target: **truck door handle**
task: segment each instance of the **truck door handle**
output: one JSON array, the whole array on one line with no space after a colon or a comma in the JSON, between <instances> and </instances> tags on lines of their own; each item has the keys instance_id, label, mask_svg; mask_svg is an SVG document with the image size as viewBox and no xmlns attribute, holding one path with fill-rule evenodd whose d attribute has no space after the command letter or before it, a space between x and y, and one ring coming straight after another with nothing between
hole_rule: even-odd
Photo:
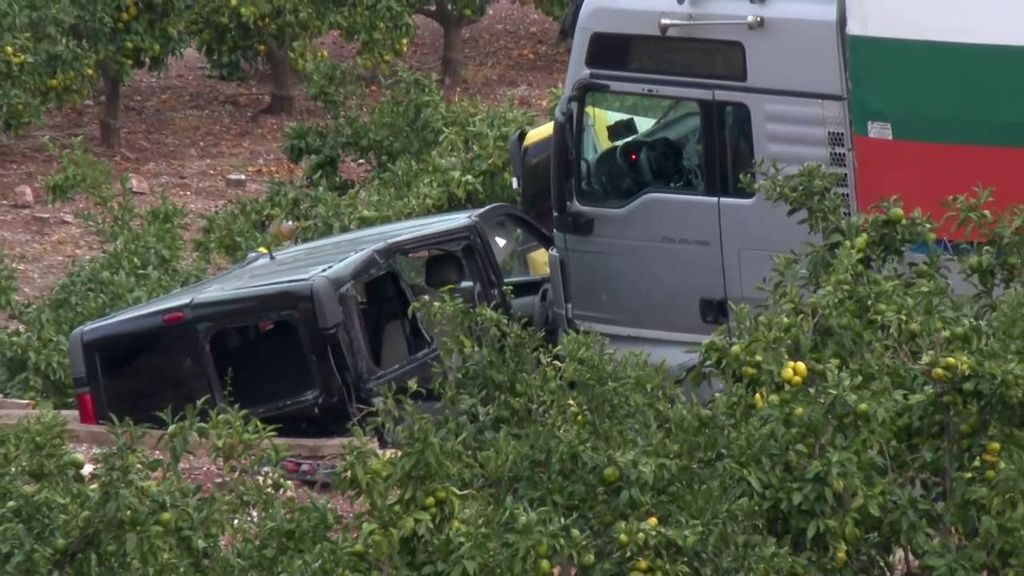
<instances>
[{"instance_id":1,"label":"truck door handle","mask_svg":"<svg viewBox=\"0 0 1024 576\"><path fill-rule=\"evenodd\" d=\"M569 235L585 236L592 235L594 228L594 218L583 213L571 211L567 211L555 216L555 229Z\"/></svg>"},{"instance_id":2,"label":"truck door handle","mask_svg":"<svg viewBox=\"0 0 1024 576\"><path fill-rule=\"evenodd\" d=\"M728 320L728 306L726 298L701 298L699 304L701 319L706 324L718 325L723 324Z\"/></svg>"}]
</instances>

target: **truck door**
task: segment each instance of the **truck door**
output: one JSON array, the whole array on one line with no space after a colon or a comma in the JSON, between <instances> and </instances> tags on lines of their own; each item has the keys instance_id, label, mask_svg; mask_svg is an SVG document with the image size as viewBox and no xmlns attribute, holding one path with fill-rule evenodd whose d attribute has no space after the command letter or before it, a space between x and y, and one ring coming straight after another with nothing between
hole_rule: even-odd
<instances>
[{"instance_id":1,"label":"truck door","mask_svg":"<svg viewBox=\"0 0 1024 576\"><path fill-rule=\"evenodd\" d=\"M579 104L584 111L576 114L578 182L568 204L571 226L557 234L568 269L567 280L572 298L571 316L577 325L609 335L619 348L631 342L701 342L724 321L725 285L723 277L719 201L713 163L707 153L714 138L715 121L713 91L608 83L608 89L588 93Z\"/></svg>"},{"instance_id":2,"label":"truck door","mask_svg":"<svg viewBox=\"0 0 1024 576\"><path fill-rule=\"evenodd\" d=\"M773 204L762 197L740 188L739 176L750 167L750 159L763 160L766 167L775 162L787 170L796 170L809 161L845 172L848 158L848 142L841 103L818 99L720 91L715 91L718 119L720 179L722 192L720 204L722 243L726 291L730 304L746 303L755 304L765 297L760 287L771 272L775 255L799 251L812 239L806 226L798 224L799 216L786 216L787 206ZM848 189L836 191L848 196ZM834 122L828 123L827 117L834 117Z\"/></svg>"}]
</instances>

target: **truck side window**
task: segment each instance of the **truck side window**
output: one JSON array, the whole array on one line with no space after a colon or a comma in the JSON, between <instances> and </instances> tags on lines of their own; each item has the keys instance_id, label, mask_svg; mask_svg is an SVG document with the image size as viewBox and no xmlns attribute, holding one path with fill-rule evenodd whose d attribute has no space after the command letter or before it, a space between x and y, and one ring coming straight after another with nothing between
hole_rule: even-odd
<instances>
[{"instance_id":1,"label":"truck side window","mask_svg":"<svg viewBox=\"0 0 1024 576\"><path fill-rule=\"evenodd\" d=\"M588 96L583 116L579 201L586 205L619 207L650 191L689 194L707 194L713 191L705 148L703 126L713 103L649 95L597 92Z\"/></svg>"},{"instance_id":2,"label":"truck side window","mask_svg":"<svg viewBox=\"0 0 1024 576\"><path fill-rule=\"evenodd\" d=\"M722 195L748 197L752 195L741 187L741 177L752 170L755 155L750 111L745 105L737 103L720 103L642 94L626 94L598 92L588 96L584 110L581 140L579 202L584 205L614 208L624 206L648 192L671 193L691 195L712 195L721 190Z\"/></svg>"},{"instance_id":3,"label":"truck side window","mask_svg":"<svg viewBox=\"0 0 1024 576\"><path fill-rule=\"evenodd\" d=\"M720 146L719 156L724 195L743 197L753 197L752 191L743 189L741 178L744 174L752 173L754 160L752 123L749 109L746 105L733 103L719 103L718 108L720 133L718 139Z\"/></svg>"}]
</instances>

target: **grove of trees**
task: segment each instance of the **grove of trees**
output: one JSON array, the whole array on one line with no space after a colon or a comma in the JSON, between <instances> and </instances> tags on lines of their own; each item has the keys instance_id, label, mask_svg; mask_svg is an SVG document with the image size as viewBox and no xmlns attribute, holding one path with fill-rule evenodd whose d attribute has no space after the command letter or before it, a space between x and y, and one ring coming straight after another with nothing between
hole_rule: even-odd
<instances>
[{"instance_id":1,"label":"grove of trees","mask_svg":"<svg viewBox=\"0 0 1024 576\"><path fill-rule=\"evenodd\" d=\"M187 0L119 0L113 3L95 0L16 0L0 5L0 129L11 133L41 119L45 109L79 103L100 92L105 100L99 119L101 145L112 150L120 147L121 87L137 69L159 70L191 44L195 46L214 68L267 63L273 80L269 102L260 112L271 114L289 113L294 107L296 85L310 63L325 57L326 53L314 47L315 41L331 31L359 45L358 61L367 69L383 70L406 51L414 30L413 15L419 13L438 23L445 33L440 75L446 88L456 88L463 79L463 29L481 18L493 0L312 0L214 0L198 2ZM558 19L563 3L543 1L537 7Z\"/></svg>"},{"instance_id":2,"label":"grove of trees","mask_svg":"<svg viewBox=\"0 0 1024 576\"><path fill-rule=\"evenodd\" d=\"M889 200L867 214L844 216L835 176L814 165L792 173L766 172L754 187L765 199L786 205L822 240L801 254L778 259L763 308L737 307L733 321L702 346L699 367L685 383L639 354L616 354L594 333L571 332L556 346L493 309L470 310L454 302L418 303L415 310L461 335L440 342L441 364L434 381L443 409L430 416L390 391L370 421L361 422L327 494L296 490L277 468L281 456L266 443L273 432L230 406L170 416L159 454L142 447L130 422L113 426L119 442L90 461L70 449L61 417L52 412L0 429L0 565L14 574L310 574L565 575L902 574L1003 576L1024 573L1024 320L1024 208L993 216L986 190L951 199L949 221L968 240L950 254L934 245L934 221ZM85 98L102 82L109 96L139 67L162 65L192 41L214 62L280 58L269 112L286 112L298 72L322 116L288 128L281 150L302 169L302 178L275 182L260 196L235 199L206 218L195 239L185 236L185 210L164 196L136 204L127 176L113 186L113 169L77 142L58 151L58 168L42 183L52 202L87 196L83 218L102 249L98 255L75 264L47 296L18 301L14 271L0 252L0 393L60 408L71 406L66 337L80 323L168 292L262 247L282 242L270 223L293 221L296 242L388 221L512 199L506 136L528 120L519 108L444 97L444 85L399 67L379 66L379 94L368 98L364 62L375 68L403 49L412 13L439 9L440 3L219 0L200 5L169 0L99 2L20 0L0 4L0 112L6 132L24 127L50 108ZM320 60L312 42L327 29L363 43L361 61ZM226 481L200 486L182 468L197 444ZM725 385L704 406L691 401L690 387L708 379ZM372 170L360 179L346 178L338 166L350 155L366 159ZM104 109L106 144L116 144L117 114ZM483 13L483 3L458 8L463 27ZM953 293L953 263L974 291ZM382 453L377 436L387 436L394 451ZM930 246L910 259L909 246ZM376 6L394 18L381 23Z\"/></svg>"}]
</instances>

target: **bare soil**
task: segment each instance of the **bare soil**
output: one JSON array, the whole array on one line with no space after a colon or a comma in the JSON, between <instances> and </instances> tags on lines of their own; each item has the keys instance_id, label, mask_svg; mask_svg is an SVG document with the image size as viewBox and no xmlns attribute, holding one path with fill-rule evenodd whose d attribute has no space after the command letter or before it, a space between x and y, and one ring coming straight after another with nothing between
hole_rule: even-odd
<instances>
[{"instance_id":1,"label":"bare soil","mask_svg":"<svg viewBox=\"0 0 1024 576\"><path fill-rule=\"evenodd\" d=\"M320 111L301 94L290 116L252 116L268 99L269 76L263 72L243 82L224 82L208 75L202 57L191 49L162 73L138 73L123 89L122 151L112 156L99 149L98 118L101 104L98 100L51 114L43 124L15 138L0 139L0 251L6 252L17 272L22 299L44 294L75 260L86 258L98 249L95 241L75 215L82 201L60 206L47 205L39 182L54 169L55 159L46 152L45 140L60 144L81 136L95 152L108 158L117 173L130 172L145 178L154 193L138 197L142 203L162 191L188 210L190 230L196 228L203 214L213 212L234 198L259 194L269 180L294 176L298 171L282 155L279 146L284 129L291 123L317 119ZM495 3L484 20L467 29L465 44L465 80L459 94L495 102L511 98L522 107L541 113L549 90L562 82L568 55L568 46L554 44L558 25L533 10L503 0ZM439 74L443 33L432 21L417 17L418 28L404 62L416 70ZM30 185L35 195L35 206L15 209L13 191L19 185ZM333 59L350 58L354 48L328 36L323 41ZM244 189L228 189L224 179L231 173L246 173L248 183Z\"/></svg>"}]
</instances>

